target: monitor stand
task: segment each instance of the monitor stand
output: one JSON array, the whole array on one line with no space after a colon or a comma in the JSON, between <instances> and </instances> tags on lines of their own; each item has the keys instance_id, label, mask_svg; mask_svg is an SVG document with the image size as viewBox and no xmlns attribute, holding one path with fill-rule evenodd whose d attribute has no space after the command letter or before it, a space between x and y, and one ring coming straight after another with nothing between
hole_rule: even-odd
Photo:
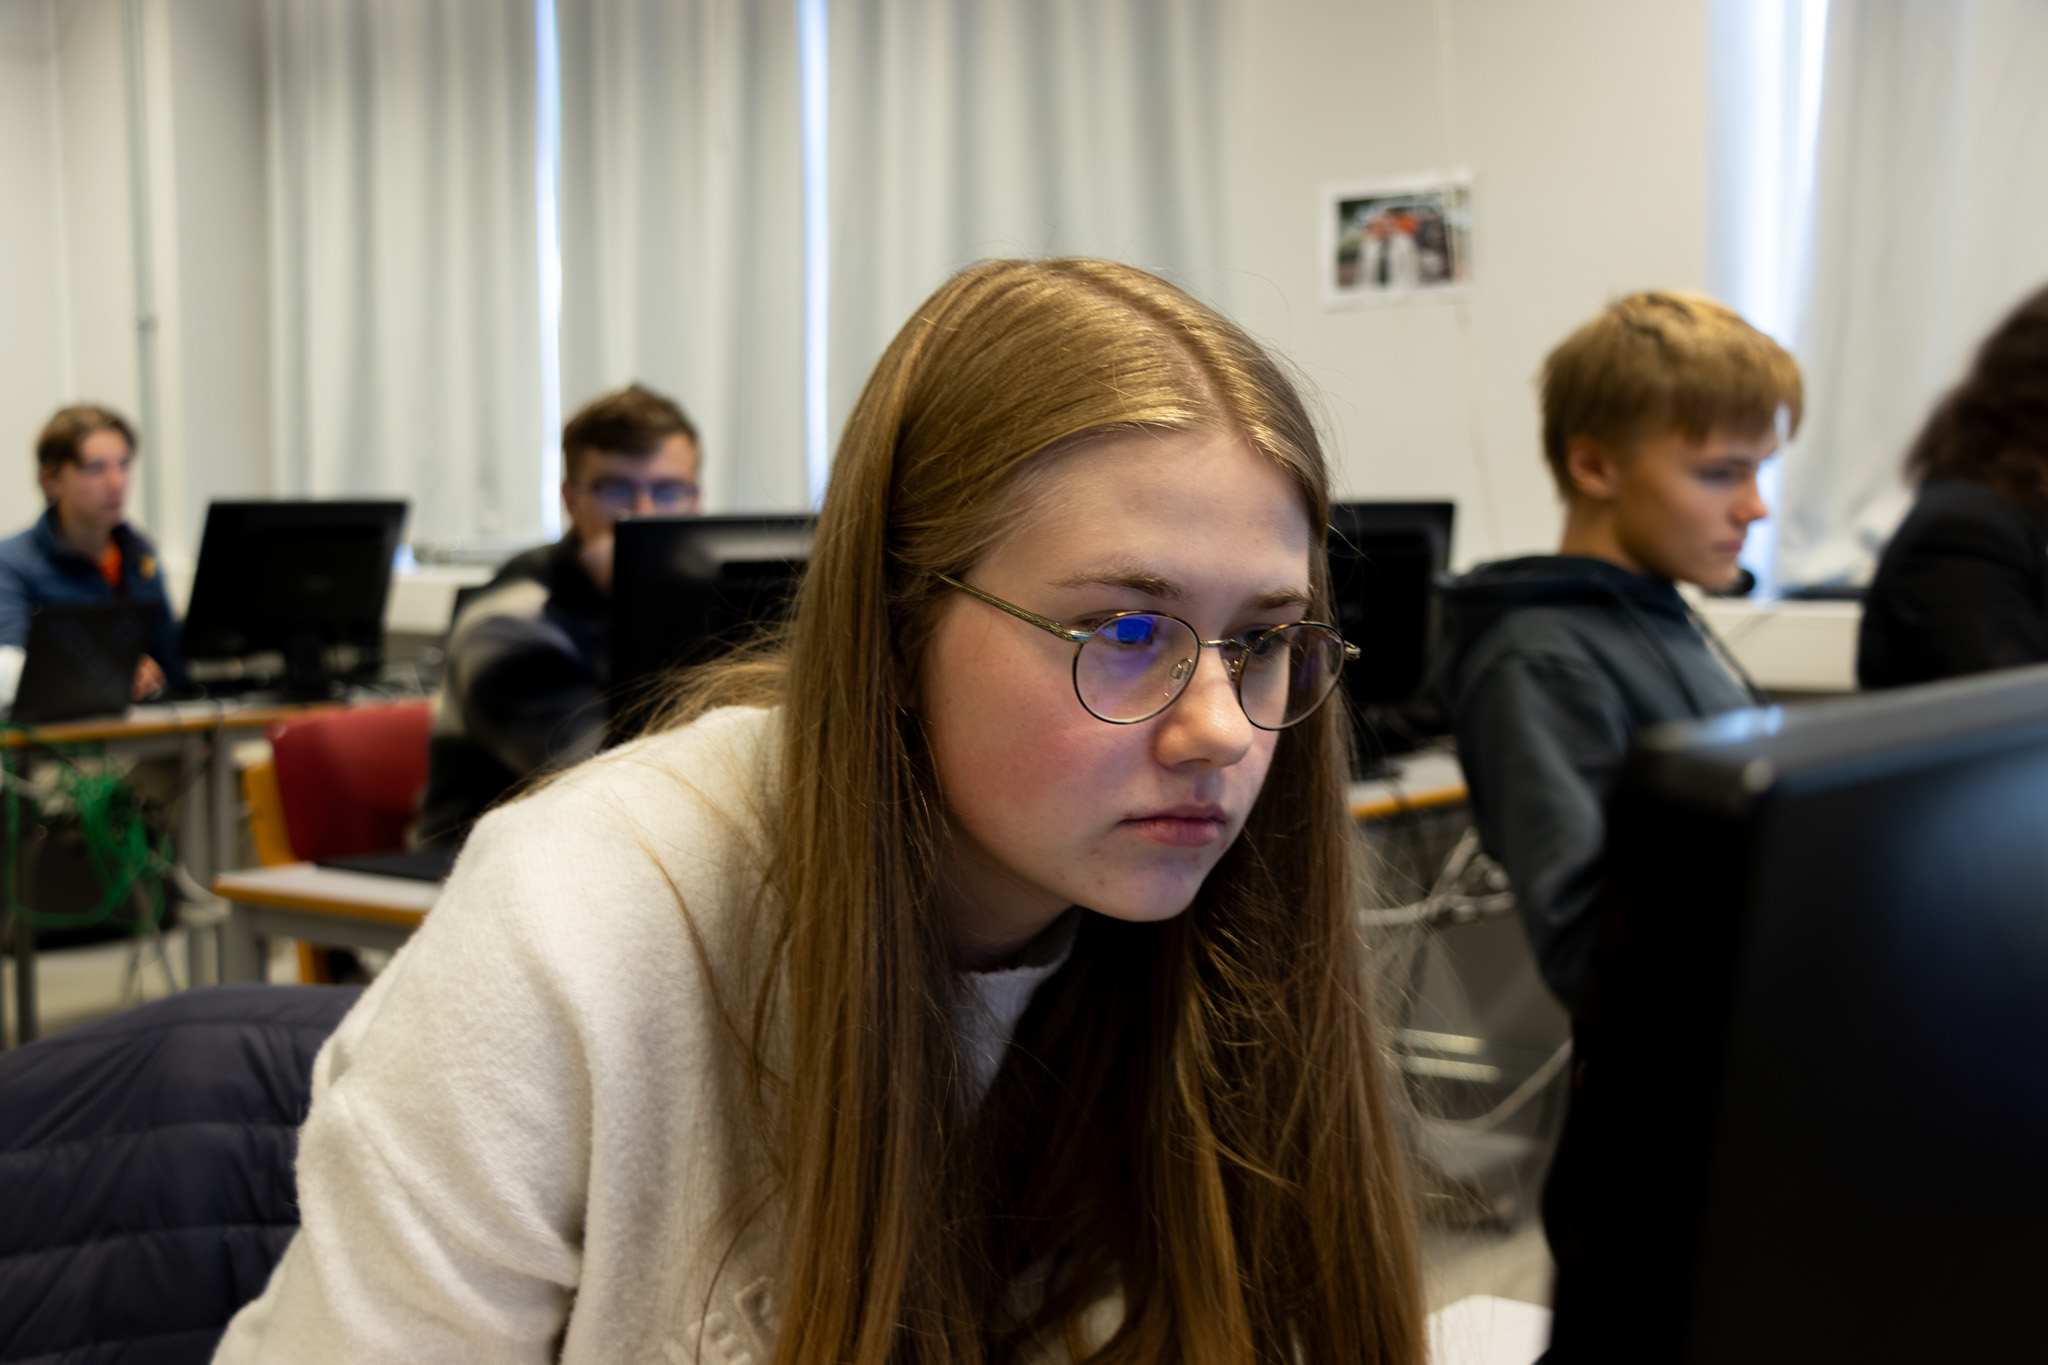
<instances>
[{"instance_id":1,"label":"monitor stand","mask_svg":"<svg viewBox=\"0 0 2048 1365\"><path fill-rule=\"evenodd\" d=\"M286 699L296 701L327 700L339 694L340 688L328 661L326 646L317 634L299 631L290 637L283 652L285 667L281 688Z\"/></svg>"}]
</instances>

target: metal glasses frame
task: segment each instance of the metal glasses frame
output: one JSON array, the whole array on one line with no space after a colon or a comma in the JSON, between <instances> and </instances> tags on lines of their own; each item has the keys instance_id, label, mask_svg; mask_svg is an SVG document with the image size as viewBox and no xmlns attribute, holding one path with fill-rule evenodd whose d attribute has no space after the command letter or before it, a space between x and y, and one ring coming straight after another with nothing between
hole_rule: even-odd
<instances>
[{"instance_id":1,"label":"metal glasses frame","mask_svg":"<svg viewBox=\"0 0 2048 1365\"><path fill-rule=\"evenodd\" d=\"M1232 691L1247 719L1255 728L1274 731L1290 728L1315 712L1334 693L1339 674L1333 671L1330 687L1317 702L1292 721L1280 726L1264 726L1246 711L1242 691L1242 670L1246 658L1262 639L1293 626L1312 626L1329 632L1342 645L1344 663L1360 658L1361 648L1343 639L1335 628L1323 622L1302 620L1274 626L1251 638L1203 640L1192 624L1170 613L1134 610L1114 613L1093 629L1078 629L1047 618L942 573L934 573L935 579L1076 646L1071 671L1076 698L1088 714L1105 723L1123 725L1144 723L1166 711L1183 695L1204 649L1234 648L1241 651L1235 660L1224 659L1230 671ZM1116 620L1137 616L1156 617L1175 621L1185 627L1198 644L1194 659L1178 690L1155 710L1140 717L1120 721L1099 715L1082 696L1078 670L1082 649L1100 630Z\"/></svg>"}]
</instances>

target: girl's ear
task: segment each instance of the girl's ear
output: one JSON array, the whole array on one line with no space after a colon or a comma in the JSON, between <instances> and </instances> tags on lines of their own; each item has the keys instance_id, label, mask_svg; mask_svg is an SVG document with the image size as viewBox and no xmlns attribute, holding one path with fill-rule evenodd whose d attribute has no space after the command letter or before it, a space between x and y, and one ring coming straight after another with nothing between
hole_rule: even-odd
<instances>
[{"instance_id":1,"label":"girl's ear","mask_svg":"<svg viewBox=\"0 0 2048 1365\"><path fill-rule=\"evenodd\" d=\"M1566 472L1575 491L1591 499L1604 502L1614 500L1618 491L1618 454L1606 443L1590 436L1573 436L1568 441L1565 459Z\"/></svg>"}]
</instances>

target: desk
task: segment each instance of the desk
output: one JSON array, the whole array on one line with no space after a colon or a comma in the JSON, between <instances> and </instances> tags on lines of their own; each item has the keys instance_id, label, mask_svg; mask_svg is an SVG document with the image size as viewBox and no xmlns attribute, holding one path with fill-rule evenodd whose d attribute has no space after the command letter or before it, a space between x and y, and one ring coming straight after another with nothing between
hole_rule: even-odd
<instances>
[{"instance_id":1,"label":"desk","mask_svg":"<svg viewBox=\"0 0 2048 1365\"><path fill-rule=\"evenodd\" d=\"M125 716L58 723L0 734L0 748L13 749L93 744L114 754L141 758L169 755L182 757L187 792L204 771L203 799L183 801L178 842L179 858L200 882L237 862L239 789L229 741L233 732L262 731L275 722L338 703L271 703L247 705L228 701L156 703L134 708Z\"/></svg>"},{"instance_id":2,"label":"desk","mask_svg":"<svg viewBox=\"0 0 2048 1365\"><path fill-rule=\"evenodd\" d=\"M1399 758L1392 776L1350 783L1347 796L1353 820L1368 821L1383 819L1409 811L1442 807L1465 802L1468 794L1463 774L1455 754L1446 749L1428 749Z\"/></svg>"},{"instance_id":3,"label":"desk","mask_svg":"<svg viewBox=\"0 0 2048 1365\"><path fill-rule=\"evenodd\" d=\"M301 862L264 868L224 872L213 878L212 890L232 907L224 939L223 977L229 981L265 980L264 939L285 936L327 946L395 950L408 939L440 896L441 883L326 868Z\"/></svg>"},{"instance_id":4,"label":"desk","mask_svg":"<svg viewBox=\"0 0 2048 1365\"><path fill-rule=\"evenodd\" d=\"M179 861L201 885L239 861L240 778L233 760L233 740L266 730L275 722L343 704L338 702L291 703L208 700L142 705L121 716L58 723L0 733L0 750L91 745L128 758L174 757L180 760L182 800L176 839ZM35 1038L36 991L33 935L23 933L15 948L17 1039L24 1043ZM0 869L0 875L17 875L12 867Z\"/></svg>"}]
</instances>

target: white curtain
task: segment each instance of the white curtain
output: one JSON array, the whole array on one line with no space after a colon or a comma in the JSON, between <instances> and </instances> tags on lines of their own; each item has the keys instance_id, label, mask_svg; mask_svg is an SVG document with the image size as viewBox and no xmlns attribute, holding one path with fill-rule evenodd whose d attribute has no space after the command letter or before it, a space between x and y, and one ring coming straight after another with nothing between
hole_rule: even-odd
<instances>
[{"instance_id":1,"label":"white curtain","mask_svg":"<svg viewBox=\"0 0 2048 1365\"><path fill-rule=\"evenodd\" d=\"M1222 256L1224 186L1221 174L1224 0L836 0L830 7L830 219L829 426L835 437L877 358L916 305L957 268L981 258L1009 255L1082 254L1108 256L1153 270L1212 297Z\"/></svg>"},{"instance_id":2,"label":"white curtain","mask_svg":"<svg viewBox=\"0 0 2048 1365\"><path fill-rule=\"evenodd\" d=\"M1795 332L1808 386L1806 432L1785 467L1778 564L1781 583L1864 581L1909 498L1899 472L1904 451L1938 396L1959 379L1978 341L2024 294L2048 280L2048 13L2038 0L1839 0L1830 7L1817 161L1811 286Z\"/></svg>"},{"instance_id":3,"label":"white curtain","mask_svg":"<svg viewBox=\"0 0 2048 1365\"><path fill-rule=\"evenodd\" d=\"M553 437L542 424L532 0L270 0L269 25L276 488L284 496L403 495L412 501L407 535L414 543L529 543L542 535L542 450Z\"/></svg>"},{"instance_id":4,"label":"white curtain","mask_svg":"<svg viewBox=\"0 0 2048 1365\"><path fill-rule=\"evenodd\" d=\"M564 415L600 393L636 380L678 399L700 430L708 504L717 509L774 509L806 506L802 411L803 235L795 0L557 0L562 98L560 204L562 267L561 375Z\"/></svg>"}]
</instances>

